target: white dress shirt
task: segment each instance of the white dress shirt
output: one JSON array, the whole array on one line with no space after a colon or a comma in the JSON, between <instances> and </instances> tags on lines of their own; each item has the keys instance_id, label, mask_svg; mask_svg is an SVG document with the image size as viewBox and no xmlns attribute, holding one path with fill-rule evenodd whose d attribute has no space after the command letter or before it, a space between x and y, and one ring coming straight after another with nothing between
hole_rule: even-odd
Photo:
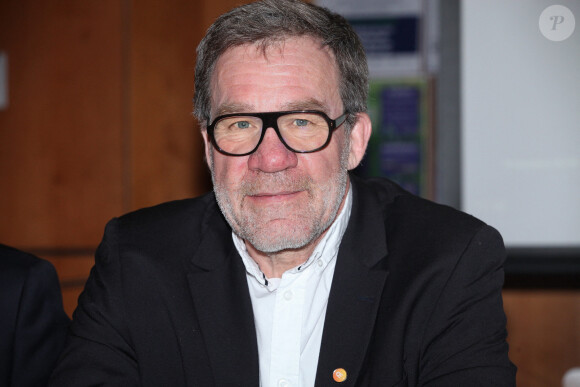
<instances>
[{"instance_id":1,"label":"white dress shirt","mask_svg":"<svg viewBox=\"0 0 580 387\"><path fill-rule=\"evenodd\" d=\"M325 317L327 304L340 243L347 226L352 206L352 188L349 188L344 206L338 216L306 262L283 273L282 278L266 278L256 262L251 258L242 239L232 233L234 243L246 267L248 285L253 308L258 343L260 383L261 387L308 387L314 385Z\"/></svg>"}]
</instances>

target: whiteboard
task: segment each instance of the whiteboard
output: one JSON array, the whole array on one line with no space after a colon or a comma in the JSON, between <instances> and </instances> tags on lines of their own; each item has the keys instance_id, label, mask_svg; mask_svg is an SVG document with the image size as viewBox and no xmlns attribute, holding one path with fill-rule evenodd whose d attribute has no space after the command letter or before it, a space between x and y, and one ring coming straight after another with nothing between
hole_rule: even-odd
<instances>
[{"instance_id":1,"label":"whiteboard","mask_svg":"<svg viewBox=\"0 0 580 387\"><path fill-rule=\"evenodd\" d=\"M580 247L580 0L562 0L557 3L568 8L575 20L575 28L566 40L555 41L544 35L540 27L557 32L566 21L569 33L572 19L568 13L564 21L557 18L560 13L542 16L542 12L555 2L538 0L515 1L495 0L463 0L461 4L461 74L460 79L461 111L461 206L463 210L476 216L499 229L508 247Z\"/></svg>"}]
</instances>

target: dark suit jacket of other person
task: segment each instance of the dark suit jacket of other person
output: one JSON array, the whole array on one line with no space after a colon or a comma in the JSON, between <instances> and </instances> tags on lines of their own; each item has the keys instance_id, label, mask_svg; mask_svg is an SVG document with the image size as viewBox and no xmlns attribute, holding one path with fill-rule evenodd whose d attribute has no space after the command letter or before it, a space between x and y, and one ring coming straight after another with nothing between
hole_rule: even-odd
<instances>
[{"instance_id":1,"label":"dark suit jacket of other person","mask_svg":"<svg viewBox=\"0 0 580 387\"><path fill-rule=\"evenodd\" d=\"M56 271L50 263L34 256L0 244L0 386L27 387L45 386L63 347L70 320L63 310L61 293Z\"/></svg>"},{"instance_id":2,"label":"dark suit jacket of other person","mask_svg":"<svg viewBox=\"0 0 580 387\"><path fill-rule=\"evenodd\" d=\"M353 187L353 206L349 224L341 243L327 309L315 386L335 386L333 371L338 368L346 369L347 378L340 386L515 386L515 368L509 361L502 298L504 248L500 235L481 221L452 209L415 197L385 179L364 180L351 176ZM259 386L258 353L253 315L244 266L232 241L231 230L220 212L212 193L199 198L167 203L132 213L109 222L97 254L96 262L76 311L65 351L54 377L54 386L112 385L117 386Z\"/></svg>"}]
</instances>

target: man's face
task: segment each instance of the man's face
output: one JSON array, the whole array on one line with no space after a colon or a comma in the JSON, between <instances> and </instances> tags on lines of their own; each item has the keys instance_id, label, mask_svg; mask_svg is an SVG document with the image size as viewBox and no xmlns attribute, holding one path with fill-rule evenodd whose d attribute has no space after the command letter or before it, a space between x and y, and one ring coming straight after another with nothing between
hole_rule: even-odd
<instances>
[{"instance_id":1,"label":"man's face","mask_svg":"<svg viewBox=\"0 0 580 387\"><path fill-rule=\"evenodd\" d=\"M212 174L218 204L234 231L259 251L270 253L288 249L300 249L317 239L332 223L344 199L347 185L347 161L350 152L344 125L333 133L331 141L327 147L314 153L298 154L286 149L273 129L268 129L260 146L253 154L246 156L226 156L215 150L207 141L207 132L203 132L206 143L206 154ZM333 119L343 114L343 106L339 94L339 78L333 55L311 38L292 38L279 45L268 48L265 55L253 45L238 46L227 50L217 61L212 80L212 119L222 114L248 112L267 112L309 109L322 111Z\"/></svg>"}]
</instances>

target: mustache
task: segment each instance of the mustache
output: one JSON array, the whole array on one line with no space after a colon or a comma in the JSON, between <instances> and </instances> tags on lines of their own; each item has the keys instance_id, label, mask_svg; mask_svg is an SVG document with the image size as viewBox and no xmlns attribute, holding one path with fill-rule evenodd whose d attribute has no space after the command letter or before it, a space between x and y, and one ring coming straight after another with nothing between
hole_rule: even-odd
<instances>
[{"instance_id":1,"label":"mustache","mask_svg":"<svg viewBox=\"0 0 580 387\"><path fill-rule=\"evenodd\" d=\"M302 175L298 176L291 176L285 173L264 174L260 173L248 179L244 180L240 187L240 193L246 196L251 196L263 193L287 192L304 191L310 191L314 183L311 177Z\"/></svg>"}]
</instances>

